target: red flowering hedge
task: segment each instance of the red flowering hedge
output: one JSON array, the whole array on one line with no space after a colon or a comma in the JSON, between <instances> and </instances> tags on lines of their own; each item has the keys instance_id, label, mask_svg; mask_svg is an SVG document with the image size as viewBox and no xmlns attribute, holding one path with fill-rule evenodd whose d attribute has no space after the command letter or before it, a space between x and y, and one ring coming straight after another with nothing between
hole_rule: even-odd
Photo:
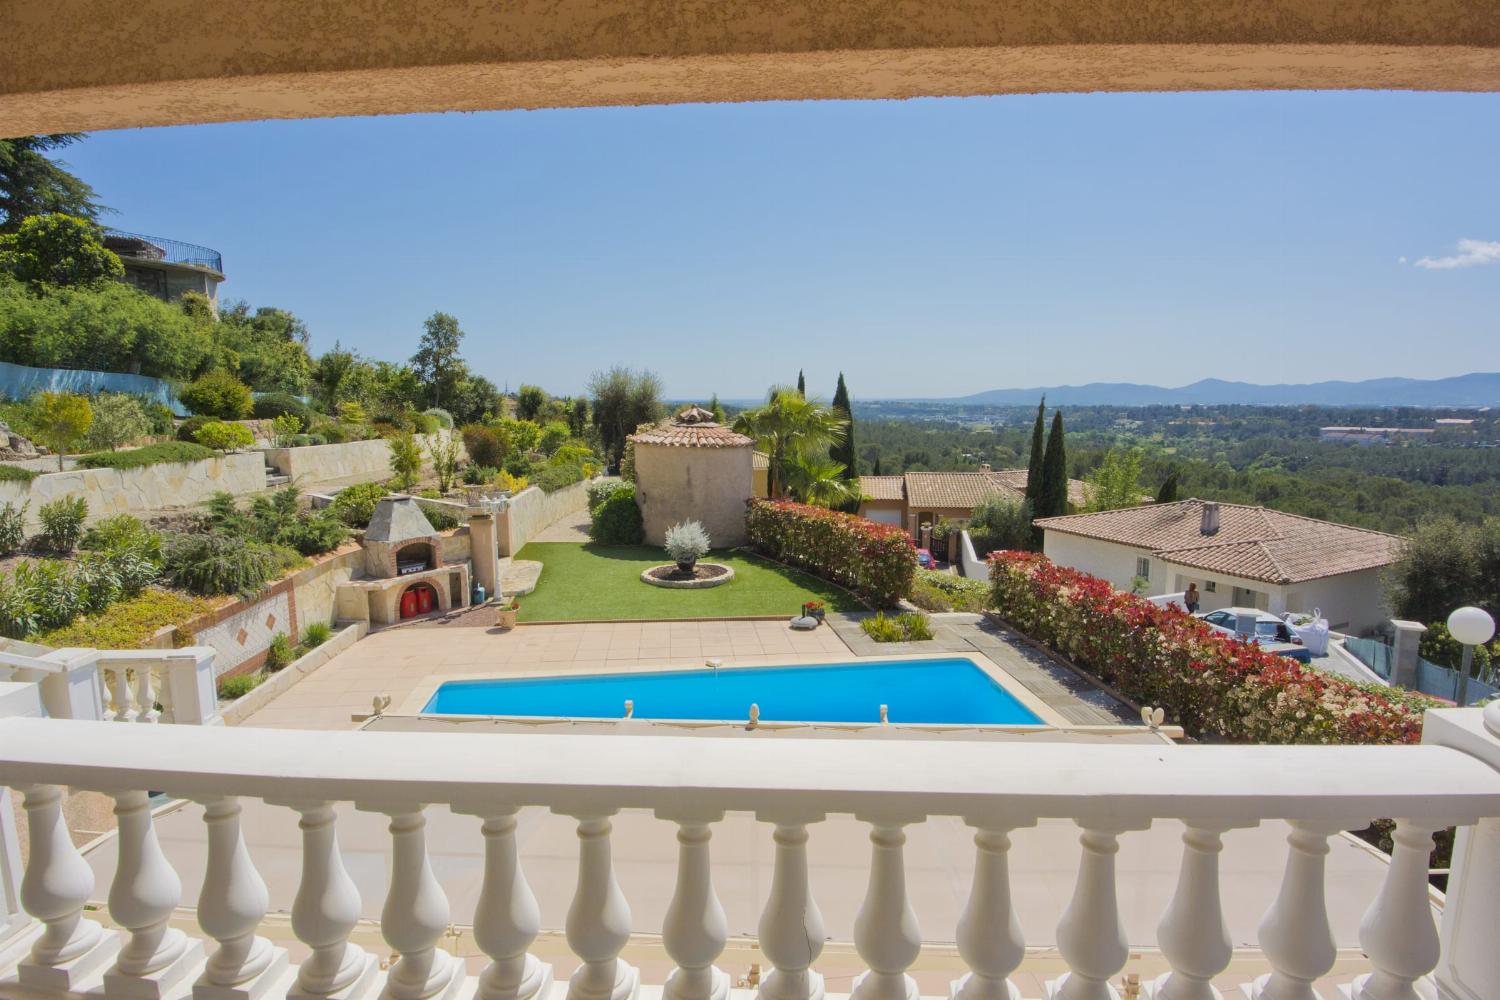
<instances>
[{"instance_id":1,"label":"red flowering hedge","mask_svg":"<svg viewBox=\"0 0 1500 1000\"><path fill-rule=\"evenodd\" d=\"M1056 565L1039 554L1007 551L990 554L995 610L1016 628L1063 655L1139 703L1162 707L1169 718L1195 737L1245 743L1388 744L1419 742L1424 710L1437 704L1422 696L1400 690L1359 684L1318 671L1218 632L1180 609L1162 608L1138 596L1120 592L1098 577Z\"/></svg>"},{"instance_id":2,"label":"red flowering hedge","mask_svg":"<svg viewBox=\"0 0 1500 1000\"><path fill-rule=\"evenodd\" d=\"M876 605L891 605L910 594L916 568L915 548L906 533L897 526L877 523L861 517L785 500L752 499L748 502L747 529L751 545L775 559L802 568L841 585Z\"/></svg>"}]
</instances>

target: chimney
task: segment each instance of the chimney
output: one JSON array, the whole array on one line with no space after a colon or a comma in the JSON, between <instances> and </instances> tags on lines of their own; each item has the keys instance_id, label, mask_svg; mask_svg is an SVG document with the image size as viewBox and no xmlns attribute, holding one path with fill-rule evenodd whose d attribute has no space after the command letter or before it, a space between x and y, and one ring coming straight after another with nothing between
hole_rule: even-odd
<instances>
[{"instance_id":1,"label":"chimney","mask_svg":"<svg viewBox=\"0 0 1500 1000\"><path fill-rule=\"evenodd\" d=\"M990 473L992 470L991 464L987 462L979 464L979 470L983 473Z\"/></svg>"},{"instance_id":2,"label":"chimney","mask_svg":"<svg viewBox=\"0 0 1500 1000\"><path fill-rule=\"evenodd\" d=\"M1209 502L1202 503L1202 517L1200 529L1201 534L1207 536L1215 535L1218 531L1220 526L1220 510L1218 502Z\"/></svg>"}]
</instances>

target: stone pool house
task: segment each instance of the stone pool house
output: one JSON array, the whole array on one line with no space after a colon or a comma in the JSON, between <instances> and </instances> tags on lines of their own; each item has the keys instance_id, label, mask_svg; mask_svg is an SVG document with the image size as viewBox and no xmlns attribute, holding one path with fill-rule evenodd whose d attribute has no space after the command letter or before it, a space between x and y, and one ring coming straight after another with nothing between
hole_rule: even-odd
<instances>
[{"instance_id":1,"label":"stone pool house","mask_svg":"<svg viewBox=\"0 0 1500 1000\"><path fill-rule=\"evenodd\" d=\"M716 422L711 412L695 406L680 411L670 423L629 436L635 450L636 498L642 512L646 543L660 545L668 527L686 520L698 520L705 526L715 547L734 547L746 542L745 505L754 493L753 440Z\"/></svg>"}]
</instances>

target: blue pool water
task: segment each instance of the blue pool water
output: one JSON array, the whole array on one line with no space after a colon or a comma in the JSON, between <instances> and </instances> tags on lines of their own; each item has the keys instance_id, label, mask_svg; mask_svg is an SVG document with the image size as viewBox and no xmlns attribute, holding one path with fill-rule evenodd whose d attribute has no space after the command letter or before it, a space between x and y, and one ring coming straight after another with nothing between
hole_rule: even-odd
<instances>
[{"instance_id":1,"label":"blue pool water","mask_svg":"<svg viewBox=\"0 0 1500 1000\"><path fill-rule=\"evenodd\" d=\"M789 667L674 670L658 672L527 679L458 681L442 684L422 711L433 714L592 718L621 718L625 700L633 700L635 718L744 720L752 703L758 704L763 721L836 722L878 722L880 704L889 705L889 720L898 723L974 724L1038 724L1042 721L970 660L955 658Z\"/></svg>"}]
</instances>

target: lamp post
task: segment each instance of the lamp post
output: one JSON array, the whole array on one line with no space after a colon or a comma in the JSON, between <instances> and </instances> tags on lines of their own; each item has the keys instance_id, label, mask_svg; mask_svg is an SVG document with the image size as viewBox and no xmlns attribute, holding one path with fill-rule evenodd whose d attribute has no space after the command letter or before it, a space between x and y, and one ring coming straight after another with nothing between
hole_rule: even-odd
<instances>
[{"instance_id":1,"label":"lamp post","mask_svg":"<svg viewBox=\"0 0 1500 1000\"><path fill-rule=\"evenodd\" d=\"M1472 666L1474 646L1486 644L1494 636L1496 627L1494 619L1486 612L1478 607L1467 606L1456 609L1447 619L1447 626L1450 633L1463 647L1460 676L1458 684L1456 701L1459 707L1466 706L1468 680Z\"/></svg>"}]
</instances>

